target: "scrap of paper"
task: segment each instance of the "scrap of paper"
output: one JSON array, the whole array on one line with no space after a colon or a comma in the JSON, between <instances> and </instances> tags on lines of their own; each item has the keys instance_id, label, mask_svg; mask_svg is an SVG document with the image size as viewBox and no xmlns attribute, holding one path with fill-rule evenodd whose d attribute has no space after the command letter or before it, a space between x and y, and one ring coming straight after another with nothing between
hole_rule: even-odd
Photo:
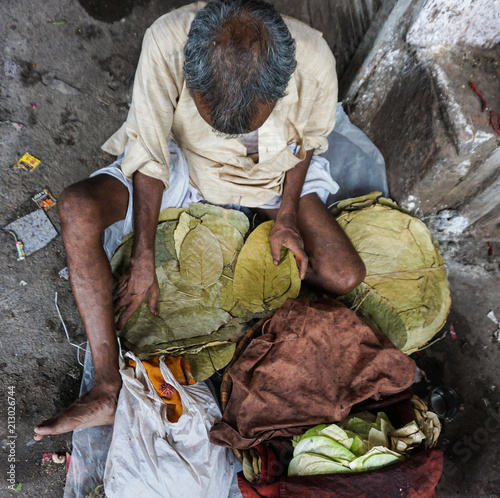
<instances>
[{"instance_id":1,"label":"scrap of paper","mask_svg":"<svg viewBox=\"0 0 500 498\"><path fill-rule=\"evenodd\" d=\"M38 206L40 208L47 210L54 206L57 202L56 198L47 190L49 189L45 189L35 195L32 199Z\"/></svg>"},{"instance_id":2,"label":"scrap of paper","mask_svg":"<svg viewBox=\"0 0 500 498\"><path fill-rule=\"evenodd\" d=\"M38 250L45 246L59 234L52 224L44 210L39 209L29 214L16 220L3 228L14 233L17 241L20 241L24 246L25 255L28 256Z\"/></svg>"},{"instance_id":3,"label":"scrap of paper","mask_svg":"<svg viewBox=\"0 0 500 498\"><path fill-rule=\"evenodd\" d=\"M25 153L18 161L14 166L15 168L19 168L24 169L30 172L34 170L40 165L41 161L33 156L27 153Z\"/></svg>"}]
</instances>

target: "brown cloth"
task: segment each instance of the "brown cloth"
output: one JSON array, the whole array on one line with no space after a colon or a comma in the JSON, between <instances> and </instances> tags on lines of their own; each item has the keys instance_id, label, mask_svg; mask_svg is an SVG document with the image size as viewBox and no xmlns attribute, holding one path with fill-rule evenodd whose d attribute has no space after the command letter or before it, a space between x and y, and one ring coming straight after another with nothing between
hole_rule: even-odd
<instances>
[{"instance_id":1,"label":"brown cloth","mask_svg":"<svg viewBox=\"0 0 500 498\"><path fill-rule=\"evenodd\" d=\"M402 391L414 382L416 367L413 361L395 348L386 336L368 325L344 305L333 299L323 299L316 302L288 299L276 313L261 336L254 338L240 358L229 370L233 385L230 399L221 421L212 428L210 436L211 443L245 450L273 437L299 435L307 428L322 423L332 423L346 418L352 406L368 398L376 399Z\"/></svg>"}]
</instances>

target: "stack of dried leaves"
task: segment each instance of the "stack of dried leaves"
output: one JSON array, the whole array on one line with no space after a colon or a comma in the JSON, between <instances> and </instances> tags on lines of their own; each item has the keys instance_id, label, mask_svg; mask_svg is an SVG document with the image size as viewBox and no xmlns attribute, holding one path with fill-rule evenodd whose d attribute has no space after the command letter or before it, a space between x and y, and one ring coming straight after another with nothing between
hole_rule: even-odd
<instances>
[{"instance_id":1,"label":"stack of dried leaves","mask_svg":"<svg viewBox=\"0 0 500 498\"><path fill-rule=\"evenodd\" d=\"M414 411L416 423L425 436L425 447L430 448L435 447L441 432L441 423L437 415L432 410L429 405L417 396L413 396L410 400Z\"/></svg>"},{"instance_id":2,"label":"stack of dried leaves","mask_svg":"<svg viewBox=\"0 0 500 498\"><path fill-rule=\"evenodd\" d=\"M249 228L248 219L242 212L205 204L191 204L189 208L178 209L170 208L161 212L155 243L155 263L160 292L158 307L159 315L155 316L150 313L146 304L142 305L118 334L124 346L143 359L162 354L182 355L187 359L195 380L203 380L228 364L234 354L235 342L244 332L246 322L279 307L289 297L297 297L300 290L300 280L294 258L288 251L284 251L282 261L278 267L274 266L269 243L272 222L264 223L252 232L244 244L244 238ZM112 259L111 264L114 277L118 279L129 266L133 242L133 233L122 242Z\"/></svg>"},{"instance_id":3,"label":"stack of dried leaves","mask_svg":"<svg viewBox=\"0 0 500 498\"><path fill-rule=\"evenodd\" d=\"M367 268L367 275L363 283L342 300L371 324L386 334L399 349L407 354L411 354L423 346L443 327L450 308L451 302L445 264L439 248L424 223L411 215L392 201L381 197L378 191L367 196L343 201L332 211L360 254Z\"/></svg>"}]
</instances>

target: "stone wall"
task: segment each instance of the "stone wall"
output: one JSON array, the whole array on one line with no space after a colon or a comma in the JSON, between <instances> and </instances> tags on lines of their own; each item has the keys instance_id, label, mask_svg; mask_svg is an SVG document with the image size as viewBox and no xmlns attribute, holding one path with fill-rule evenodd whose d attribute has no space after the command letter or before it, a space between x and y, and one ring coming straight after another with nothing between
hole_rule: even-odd
<instances>
[{"instance_id":1,"label":"stone wall","mask_svg":"<svg viewBox=\"0 0 500 498\"><path fill-rule=\"evenodd\" d=\"M407 41L413 45L423 47L449 46L460 45L489 49L500 43L500 8L497 0L427 0L418 12L407 35Z\"/></svg>"},{"instance_id":2,"label":"stone wall","mask_svg":"<svg viewBox=\"0 0 500 498\"><path fill-rule=\"evenodd\" d=\"M494 239L500 239L500 209L498 201L500 190L500 135L492 128L490 111L500 112L499 72L500 40L500 2L493 0L479 0L467 8L469 1L453 0L434 1L399 0L374 35L357 49L363 51L363 60L356 71L346 68L345 77L351 76L345 87L345 104L352 120L365 131L379 148L386 159L389 187L393 198L426 218L450 237L467 230L483 233ZM470 86L472 80L486 100L488 108L483 112L481 102Z\"/></svg>"},{"instance_id":3,"label":"stone wall","mask_svg":"<svg viewBox=\"0 0 500 498\"><path fill-rule=\"evenodd\" d=\"M307 24L322 32L324 37L331 48L336 58L338 74L342 76L367 32L370 28L379 11L384 3L393 4L395 0L309 0L303 1L271 0L278 10L283 13L301 20Z\"/></svg>"}]
</instances>

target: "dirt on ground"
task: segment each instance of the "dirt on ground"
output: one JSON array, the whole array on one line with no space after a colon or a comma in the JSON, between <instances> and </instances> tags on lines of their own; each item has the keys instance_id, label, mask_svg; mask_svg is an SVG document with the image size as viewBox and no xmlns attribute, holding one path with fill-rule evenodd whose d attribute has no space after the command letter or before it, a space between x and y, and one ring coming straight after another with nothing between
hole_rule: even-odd
<instances>
[{"instance_id":1,"label":"dirt on ground","mask_svg":"<svg viewBox=\"0 0 500 498\"><path fill-rule=\"evenodd\" d=\"M0 108L0 227L36 210L32 197L46 187L57 199L66 186L88 177L90 173L112 162L113 158L100 150L100 145L123 123L128 111L127 84L137 62L144 30L161 14L189 2L177 0L122 1L72 0L37 2L30 0L4 0L1 5ZM69 405L78 395L82 369L78 362L76 348L69 344L54 303L55 293L72 343L79 344L85 342L85 332L68 282L58 274L66 265L65 251L60 235L23 261L18 261L13 236L0 230L0 393L1 497L13 494L8 488L9 455L14 457L16 486L22 482L20 494L29 497L62 497L66 472L62 466L43 466L43 453L71 451L71 434L43 438L41 442L33 442L33 426ZM462 410L451 422L445 422L439 445L445 450L445 471L438 487L438 496L500 496L500 477L495 465L499 455L500 423L498 391L500 346L493 336L496 326L486 315L492 310L500 317L500 293L499 278L500 244L498 240L490 244L477 233L451 239L441 236L441 242L448 265L453 307L445 332L453 325L457 338L447 333L441 340L414 358L427 377L416 388L425 395L435 386L446 385L456 390L461 398ZM40 159L42 164L32 172L12 167L26 151ZM46 213L60 234L60 222L55 207ZM7 418L15 411L14 423Z\"/></svg>"}]
</instances>

